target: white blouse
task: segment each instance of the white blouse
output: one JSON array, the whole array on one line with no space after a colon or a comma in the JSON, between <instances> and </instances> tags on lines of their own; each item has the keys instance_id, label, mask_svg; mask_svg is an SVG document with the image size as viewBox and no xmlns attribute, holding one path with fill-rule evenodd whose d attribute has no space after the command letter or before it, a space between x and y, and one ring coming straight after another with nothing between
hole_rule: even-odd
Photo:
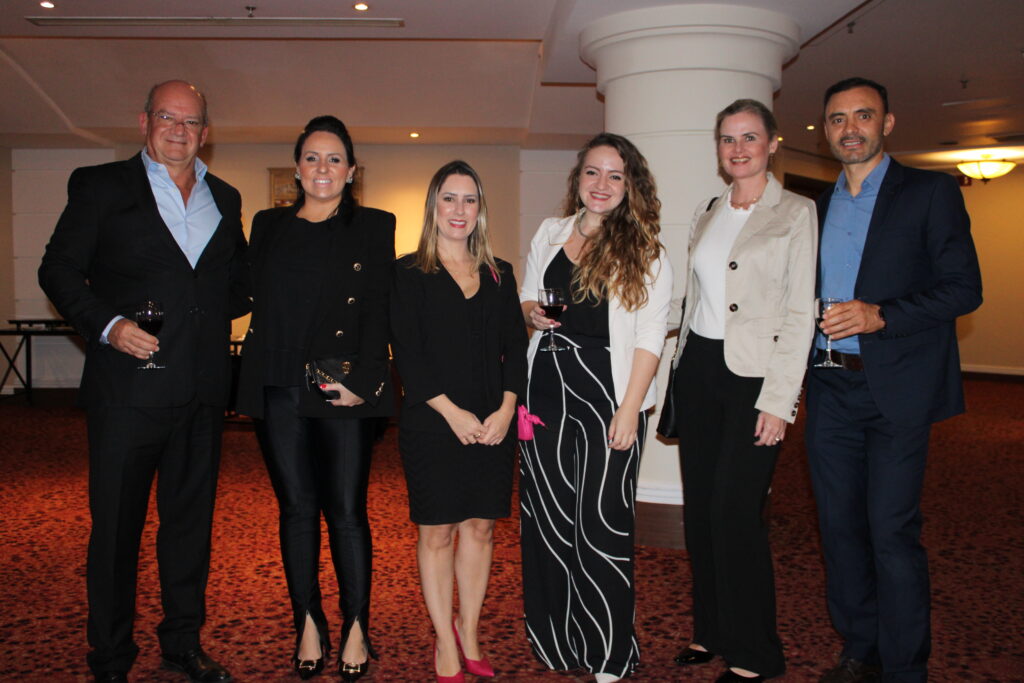
<instances>
[{"instance_id":1,"label":"white blouse","mask_svg":"<svg viewBox=\"0 0 1024 683\"><path fill-rule=\"evenodd\" d=\"M753 207L746 209L734 209L730 202L731 192L722 198L724 210L717 212L712 218L693 255L693 270L700 286L700 297L696 304L690 327L693 332L705 338L720 340L725 338L726 274L729 257L734 243L753 211Z\"/></svg>"}]
</instances>

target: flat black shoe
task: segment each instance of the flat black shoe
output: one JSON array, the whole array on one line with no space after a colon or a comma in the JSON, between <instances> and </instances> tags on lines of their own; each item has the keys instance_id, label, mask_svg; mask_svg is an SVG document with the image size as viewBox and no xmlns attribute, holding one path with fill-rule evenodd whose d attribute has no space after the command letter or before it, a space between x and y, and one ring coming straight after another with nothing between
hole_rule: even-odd
<instances>
[{"instance_id":1,"label":"flat black shoe","mask_svg":"<svg viewBox=\"0 0 1024 683\"><path fill-rule=\"evenodd\" d=\"M322 656L315 660L301 660L297 657L293 657L294 667L301 680L308 680L318 675L323 671L326 659Z\"/></svg>"},{"instance_id":2,"label":"flat black shoe","mask_svg":"<svg viewBox=\"0 0 1024 683\"><path fill-rule=\"evenodd\" d=\"M128 683L128 678L126 672L114 671L107 671L94 674L94 679L96 683Z\"/></svg>"},{"instance_id":3,"label":"flat black shoe","mask_svg":"<svg viewBox=\"0 0 1024 683\"><path fill-rule=\"evenodd\" d=\"M880 680L880 668L848 657L843 657L837 665L828 671L819 679L820 683L872 683Z\"/></svg>"},{"instance_id":4,"label":"flat black shoe","mask_svg":"<svg viewBox=\"0 0 1024 683\"><path fill-rule=\"evenodd\" d=\"M746 677L734 672L730 669L727 669L723 674L716 679L716 683L752 683L764 681L766 680L764 676L758 675L751 677Z\"/></svg>"},{"instance_id":5,"label":"flat black shoe","mask_svg":"<svg viewBox=\"0 0 1024 683\"><path fill-rule=\"evenodd\" d=\"M228 670L208 656L201 648L195 648L173 655L162 653L162 665L164 669L185 674L192 683L226 683L233 680Z\"/></svg>"},{"instance_id":6,"label":"flat black shoe","mask_svg":"<svg viewBox=\"0 0 1024 683\"><path fill-rule=\"evenodd\" d=\"M351 682L359 679L367 673L369 666L369 659L368 661L358 664L352 664L341 661L339 667L339 672L341 680Z\"/></svg>"},{"instance_id":7,"label":"flat black shoe","mask_svg":"<svg viewBox=\"0 0 1024 683\"><path fill-rule=\"evenodd\" d=\"M678 664L684 666L691 665L704 664L712 661L715 655L708 651L703 651L694 649L688 646L684 649L675 657L673 661Z\"/></svg>"}]
</instances>

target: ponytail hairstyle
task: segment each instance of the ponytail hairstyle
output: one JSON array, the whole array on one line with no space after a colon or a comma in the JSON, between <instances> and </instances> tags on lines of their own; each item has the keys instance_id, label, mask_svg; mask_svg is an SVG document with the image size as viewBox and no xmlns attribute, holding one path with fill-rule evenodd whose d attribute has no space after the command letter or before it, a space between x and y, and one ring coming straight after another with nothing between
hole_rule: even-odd
<instances>
[{"instance_id":1,"label":"ponytail hairstyle","mask_svg":"<svg viewBox=\"0 0 1024 683\"><path fill-rule=\"evenodd\" d=\"M353 143L344 123L336 117L329 115L316 116L308 122L296 141L294 149L294 160L297 165L301 157L304 144L310 135L317 132L324 132L332 134L338 137L342 143L346 153L348 166L356 167L356 160L354 156ZM339 215L346 226L351 221L356 204L351 183L346 183L341 196L340 202L331 215ZM301 207L305 200L305 193L300 181L297 177L295 181L297 189L296 207Z\"/></svg>"}]
</instances>

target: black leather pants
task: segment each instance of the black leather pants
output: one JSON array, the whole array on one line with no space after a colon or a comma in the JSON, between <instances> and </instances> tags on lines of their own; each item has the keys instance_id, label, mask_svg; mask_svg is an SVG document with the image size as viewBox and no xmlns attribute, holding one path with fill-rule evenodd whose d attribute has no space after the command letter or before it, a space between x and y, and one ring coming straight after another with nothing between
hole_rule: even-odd
<instances>
[{"instance_id":1,"label":"black leather pants","mask_svg":"<svg viewBox=\"0 0 1024 683\"><path fill-rule=\"evenodd\" d=\"M366 498L372 446L372 419L308 418L297 414L301 387L269 387L264 388L264 419L257 421L257 431L264 458L279 505L282 558L294 614L297 644L303 630L307 612L317 626L324 652L329 652L329 637L326 617L322 609L318 572L321 541L320 514L326 519L332 560L340 589L340 609L344 620L341 633L342 648L353 624L359 621L369 649L368 611L371 583L371 538L366 509Z\"/></svg>"}]
</instances>

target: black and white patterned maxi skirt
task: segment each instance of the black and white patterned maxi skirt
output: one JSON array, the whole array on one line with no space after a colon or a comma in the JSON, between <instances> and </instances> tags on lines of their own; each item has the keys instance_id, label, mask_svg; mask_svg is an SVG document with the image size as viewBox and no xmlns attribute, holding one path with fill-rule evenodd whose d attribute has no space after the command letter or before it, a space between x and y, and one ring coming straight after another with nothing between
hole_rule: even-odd
<instances>
[{"instance_id":1,"label":"black and white patterned maxi skirt","mask_svg":"<svg viewBox=\"0 0 1024 683\"><path fill-rule=\"evenodd\" d=\"M616 408L608 348L577 348L557 353L538 351L534 359L527 395L527 408L547 425L536 427L533 441L521 441L522 566L526 630L534 655L552 670L580 670L626 677L639 662L639 648L634 629L635 598L634 581L634 510L636 479L646 427L646 414L640 413L637 440L628 451L611 451L608 446L607 429Z\"/></svg>"}]
</instances>

